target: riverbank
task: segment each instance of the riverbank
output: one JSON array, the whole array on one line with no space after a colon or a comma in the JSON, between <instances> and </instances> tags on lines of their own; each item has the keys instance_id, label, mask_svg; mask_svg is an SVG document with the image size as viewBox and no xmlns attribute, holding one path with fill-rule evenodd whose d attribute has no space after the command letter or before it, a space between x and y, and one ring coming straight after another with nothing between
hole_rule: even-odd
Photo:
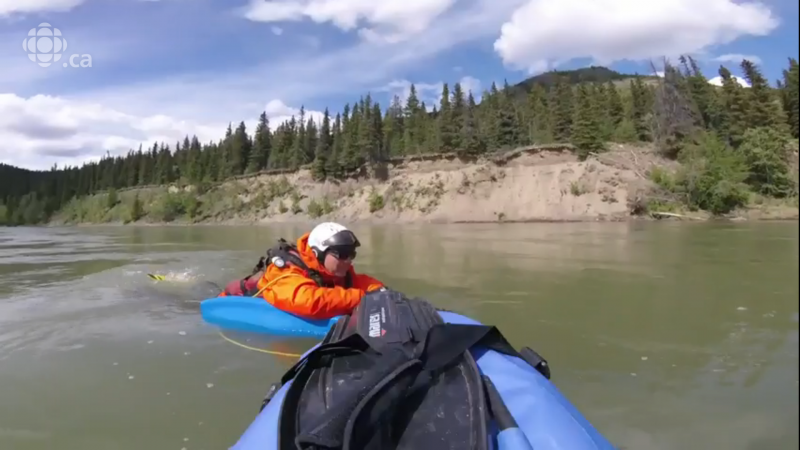
<instances>
[{"instance_id":1,"label":"riverbank","mask_svg":"<svg viewBox=\"0 0 800 450\"><path fill-rule=\"evenodd\" d=\"M680 164L662 157L650 146L609 144L607 152L592 154L581 162L570 145L521 148L503 155L464 162L452 155L430 155L395 160L385 168L389 175L316 183L309 168L297 171L241 177L215 185L149 187L95 195L73 200L52 217L51 225L86 224L260 224L333 220L348 222L437 223L615 221L661 218L708 219L712 215L701 211L690 211L664 192L663 180L680 170ZM722 217L740 220L795 220L799 217L796 199L769 199L752 194L746 206Z\"/></svg>"}]
</instances>

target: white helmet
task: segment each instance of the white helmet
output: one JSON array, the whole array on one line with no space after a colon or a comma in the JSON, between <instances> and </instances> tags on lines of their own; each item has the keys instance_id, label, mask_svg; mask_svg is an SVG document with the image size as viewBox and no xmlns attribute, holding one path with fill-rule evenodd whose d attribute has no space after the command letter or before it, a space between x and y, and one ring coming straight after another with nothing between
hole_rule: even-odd
<instances>
[{"instance_id":1,"label":"white helmet","mask_svg":"<svg viewBox=\"0 0 800 450\"><path fill-rule=\"evenodd\" d=\"M325 222L316 226L311 232L308 239L308 244L312 249L317 257L322 259L327 251L332 247L346 247L355 248L361 246L354 233L341 224L330 222Z\"/></svg>"}]
</instances>

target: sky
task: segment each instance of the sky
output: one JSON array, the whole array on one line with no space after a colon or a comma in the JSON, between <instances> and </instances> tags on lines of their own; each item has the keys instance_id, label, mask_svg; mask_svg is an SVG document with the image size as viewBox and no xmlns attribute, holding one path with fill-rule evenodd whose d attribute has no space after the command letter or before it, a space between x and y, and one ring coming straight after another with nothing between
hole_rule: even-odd
<instances>
[{"instance_id":1,"label":"sky","mask_svg":"<svg viewBox=\"0 0 800 450\"><path fill-rule=\"evenodd\" d=\"M744 57L759 64L773 84L787 65L788 57L798 58L798 2L792 0L380 0L0 0L0 162L30 169L45 169L74 165L161 142L172 145L188 134L207 142L221 139L228 124L244 121L251 133L260 114L266 111L273 127L304 108L314 118L328 107L333 114L368 92L385 107L395 94L404 99L412 82L428 105L438 101L442 84L459 82L477 96L494 81L514 83L547 70L603 65L625 73L652 73L650 62L687 54L695 56L710 79L722 63L739 76L738 64Z\"/></svg>"}]
</instances>

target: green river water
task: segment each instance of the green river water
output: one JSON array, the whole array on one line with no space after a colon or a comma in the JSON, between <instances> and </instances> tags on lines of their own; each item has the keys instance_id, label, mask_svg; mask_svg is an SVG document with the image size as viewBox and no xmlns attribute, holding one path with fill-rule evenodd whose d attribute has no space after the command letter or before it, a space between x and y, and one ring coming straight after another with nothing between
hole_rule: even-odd
<instances>
[{"instance_id":1,"label":"green river water","mask_svg":"<svg viewBox=\"0 0 800 450\"><path fill-rule=\"evenodd\" d=\"M535 224L354 227L363 245L355 265L400 290L499 327L515 347L531 346L551 362L554 384L614 443L629 450L798 449L798 223L714 224L637 223L633 224ZM294 361L232 345L201 320L198 302L217 293L206 281L223 284L248 272L261 254L278 237L294 238L305 230L291 226L259 227L186 227L20 228L0 230L0 450L222 450L233 444L254 418L267 389ZM255 336L235 336L250 346L300 353L314 342L272 340ZM155 282L144 275L149 272L167 275L168 281Z\"/></svg>"}]
</instances>

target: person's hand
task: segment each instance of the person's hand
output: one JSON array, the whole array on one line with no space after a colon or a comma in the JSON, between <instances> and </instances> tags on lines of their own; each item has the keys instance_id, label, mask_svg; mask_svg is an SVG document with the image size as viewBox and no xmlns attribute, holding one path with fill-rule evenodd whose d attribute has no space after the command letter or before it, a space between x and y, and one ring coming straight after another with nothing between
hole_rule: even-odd
<instances>
[{"instance_id":1,"label":"person's hand","mask_svg":"<svg viewBox=\"0 0 800 450\"><path fill-rule=\"evenodd\" d=\"M368 287L366 291L367 293L379 290L380 289L386 287L386 286L379 285L375 285L373 284Z\"/></svg>"}]
</instances>

